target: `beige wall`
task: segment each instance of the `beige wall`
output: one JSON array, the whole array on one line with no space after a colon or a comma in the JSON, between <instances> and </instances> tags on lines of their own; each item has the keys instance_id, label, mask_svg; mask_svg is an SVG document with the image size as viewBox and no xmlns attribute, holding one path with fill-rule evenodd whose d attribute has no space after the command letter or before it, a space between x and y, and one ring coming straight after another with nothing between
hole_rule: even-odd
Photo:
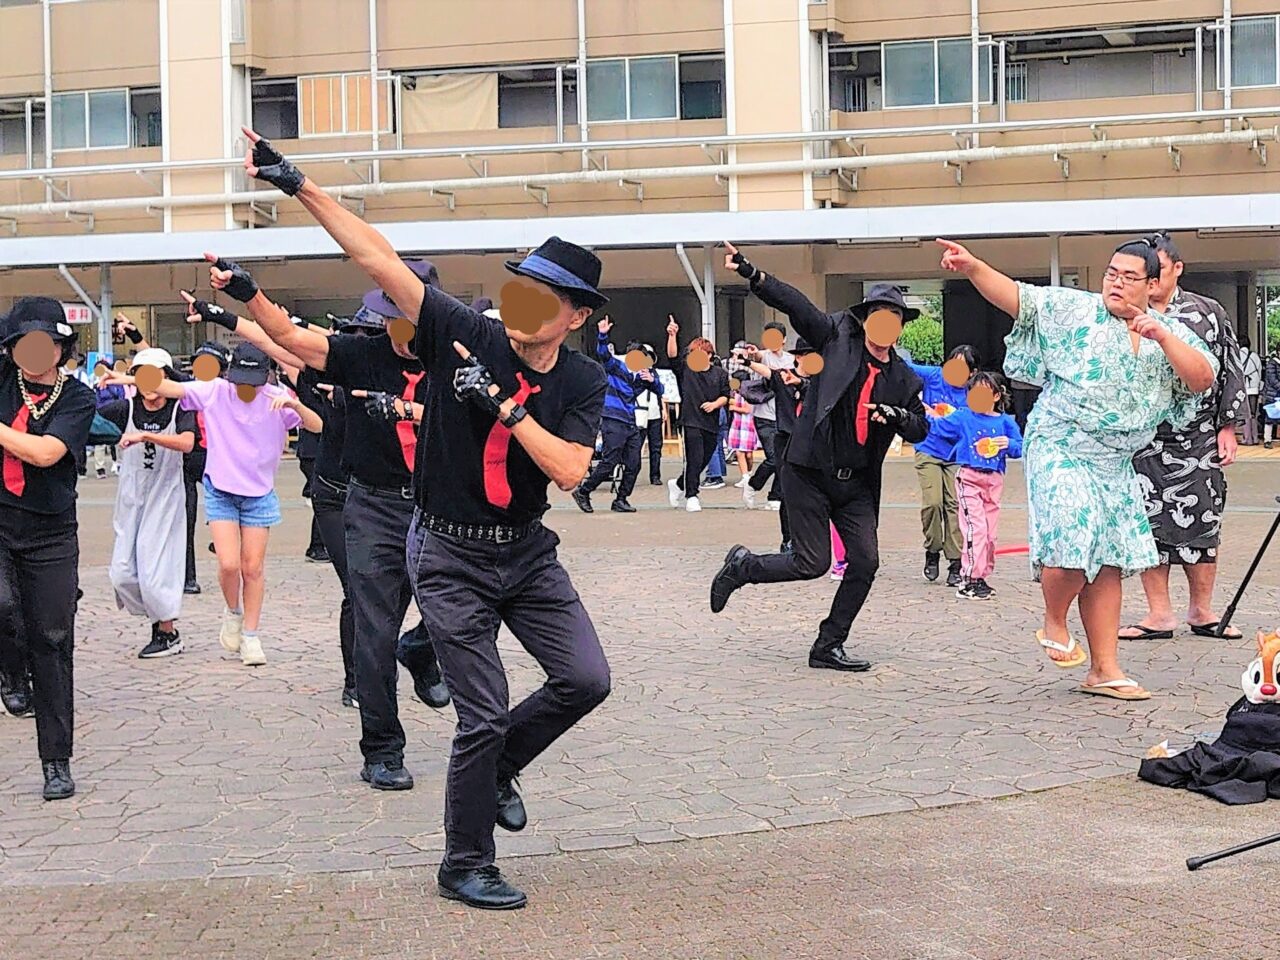
<instances>
[{"instance_id":1,"label":"beige wall","mask_svg":"<svg viewBox=\"0 0 1280 960\"><path fill-rule=\"evenodd\" d=\"M51 24L53 80L55 91L128 86L153 86L159 83L159 59L158 12L156 0L93 0L93 2L52 5ZM200 32L192 26L207 18L210 8L216 8L216 3L208 2L192 13L193 19L186 24L189 32Z\"/></svg>"},{"instance_id":2,"label":"beige wall","mask_svg":"<svg viewBox=\"0 0 1280 960\"><path fill-rule=\"evenodd\" d=\"M192 30L189 26L214 6L207 0L167 0L169 57L168 72L169 107L167 152L172 160L201 159L224 156L224 132L230 119L224 111L223 94L223 37L220 18L201 30ZM226 189L226 179L222 171L197 171L171 174L171 190L174 195L218 193ZM226 227L225 207L177 208L172 211L172 229L176 231L219 229Z\"/></svg>"},{"instance_id":3,"label":"beige wall","mask_svg":"<svg viewBox=\"0 0 1280 960\"><path fill-rule=\"evenodd\" d=\"M41 6L0 7L0 38L3 54L0 58L0 95L43 95L43 28Z\"/></svg>"}]
</instances>

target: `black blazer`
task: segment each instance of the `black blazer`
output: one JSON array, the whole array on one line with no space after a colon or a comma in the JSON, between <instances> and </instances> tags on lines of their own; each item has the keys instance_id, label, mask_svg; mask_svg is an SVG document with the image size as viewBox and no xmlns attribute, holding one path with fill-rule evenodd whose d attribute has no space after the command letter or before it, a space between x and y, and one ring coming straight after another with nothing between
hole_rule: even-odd
<instances>
[{"instance_id":1,"label":"black blazer","mask_svg":"<svg viewBox=\"0 0 1280 960\"><path fill-rule=\"evenodd\" d=\"M817 432L818 426L829 417L853 382L860 368L866 361L866 348L862 322L847 309L829 315L819 309L798 290L767 273L752 289L764 303L786 314L797 332L821 354L824 364L822 372L810 378L805 401L788 448L788 461L829 463L835 470L840 462L839 451L818 448L824 442ZM877 381L875 389L876 402L906 408L908 416L898 429L871 421L867 444L868 463L877 473L897 432L908 442L917 443L927 435L928 428L921 397L922 381L891 348L887 368Z\"/></svg>"}]
</instances>

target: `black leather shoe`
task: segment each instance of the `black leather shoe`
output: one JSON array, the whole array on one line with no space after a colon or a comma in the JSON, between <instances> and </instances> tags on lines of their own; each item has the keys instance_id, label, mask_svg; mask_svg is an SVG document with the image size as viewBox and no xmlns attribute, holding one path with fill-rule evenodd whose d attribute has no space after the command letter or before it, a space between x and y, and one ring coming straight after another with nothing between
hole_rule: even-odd
<instances>
[{"instance_id":1,"label":"black leather shoe","mask_svg":"<svg viewBox=\"0 0 1280 960\"><path fill-rule=\"evenodd\" d=\"M184 594L189 595L199 595L202 593L202 589L199 583L195 581L189 581L184 586Z\"/></svg>"},{"instance_id":2,"label":"black leather shoe","mask_svg":"<svg viewBox=\"0 0 1280 960\"><path fill-rule=\"evenodd\" d=\"M593 507L590 499L590 495L579 488L575 488L571 494L572 498L579 508L585 513L593 513Z\"/></svg>"},{"instance_id":3,"label":"black leather shoe","mask_svg":"<svg viewBox=\"0 0 1280 960\"><path fill-rule=\"evenodd\" d=\"M30 716L34 713L32 702L32 691L29 677L25 676L15 681L0 675L0 700L3 704L5 710L11 715L18 718Z\"/></svg>"},{"instance_id":4,"label":"black leather shoe","mask_svg":"<svg viewBox=\"0 0 1280 960\"><path fill-rule=\"evenodd\" d=\"M43 799L47 801L70 798L75 794L75 784L71 776L68 758L59 760L48 760L42 762L44 777Z\"/></svg>"},{"instance_id":5,"label":"black leather shoe","mask_svg":"<svg viewBox=\"0 0 1280 960\"><path fill-rule=\"evenodd\" d=\"M331 563L331 558L327 551L322 547L318 548L310 548L304 553L305 558L308 562L321 563Z\"/></svg>"},{"instance_id":6,"label":"black leather shoe","mask_svg":"<svg viewBox=\"0 0 1280 960\"><path fill-rule=\"evenodd\" d=\"M497 825L510 832L520 832L527 824L527 813L521 797L516 788L517 781L514 777L505 781L499 780L497 791L497 814L496 821Z\"/></svg>"},{"instance_id":7,"label":"black leather shoe","mask_svg":"<svg viewBox=\"0 0 1280 960\"><path fill-rule=\"evenodd\" d=\"M495 864L471 870L448 870L441 866L438 875L438 889L441 896L479 909L496 910L510 910L523 908L527 902L527 897L523 892L505 880Z\"/></svg>"},{"instance_id":8,"label":"black leather shoe","mask_svg":"<svg viewBox=\"0 0 1280 960\"><path fill-rule=\"evenodd\" d=\"M734 545L727 553L724 564L713 580L710 595L710 608L713 613L719 613L724 609L730 596L746 583L741 571L742 562L751 555L749 550L741 545Z\"/></svg>"},{"instance_id":9,"label":"black leather shoe","mask_svg":"<svg viewBox=\"0 0 1280 960\"><path fill-rule=\"evenodd\" d=\"M664 481L660 478L651 478L649 482L651 486L664 486Z\"/></svg>"},{"instance_id":10,"label":"black leather shoe","mask_svg":"<svg viewBox=\"0 0 1280 960\"><path fill-rule=\"evenodd\" d=\"M612 512L627 513L634 513L638 510L624 498L616 498L611 505Z\"/></svg>"},{"instance_id":11,"label":"black leather shoe","mask_svg":"<svg viewBox=\"0 0 1280 960\"><path fill-rule=\"evenodd\" d=\"M940 554L935 552L930 552L926 551L923 571L923 575L926 580L930 582L934 582L938 579L940 572Z\"/></svg>"},{"instance_id":12,"label":"black leather shoe","mask_svg":"<svg viewBox=\"0 0 1280 960\"><path fill-rule=\"evenodd\" d=\"M450 693L433 655L430 663L423 667L412 665L404 654L406 639L413 631L409 631L401 636L396 652L397 661L407 669L413 679L415 695L423 702L435 709L440 709L448 705L451 701Z\"/></svg>"},{"instance_id":13,"label":"black leather shoe","mask_svg":"<svg viewBox=\"0 0 1280 960\"><path fill-rule=\"evenodd\" d=\"M960 559L949 561L949 566L946 584L949 587L955 587L960 585L962 580Z\"/></svg>"},{"instance_id":14,"label":"black leather shoe","mask_svg":"<svg viewBox=\"0 0 1280 960\"><path fill-rule=\"evenodd\" d=\"M414 788L414 779L401 762L392 761L385 763L364 764L361 773L360 778L376 789L390 791L406 790Z\"/></svg>"},{"instance_id":15,"label":"black leather shoe","mask_svg":"<svg viewBox=\"0 0 1280 960\"><path fill-rule=\"evenodd\" d=\"M842 644L833 648L823 650L812 648L809 657L809 667L814 668L830 669L848 672L863 672L870 669L871 663L865 660L848 656L844 649Z\"/></svg>"}]
</instances>

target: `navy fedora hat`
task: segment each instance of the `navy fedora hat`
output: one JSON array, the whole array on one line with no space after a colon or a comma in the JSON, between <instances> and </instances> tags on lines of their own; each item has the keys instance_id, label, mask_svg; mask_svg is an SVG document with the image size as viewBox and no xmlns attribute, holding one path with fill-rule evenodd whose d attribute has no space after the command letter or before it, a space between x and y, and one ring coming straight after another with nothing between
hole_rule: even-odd
<instances>
[{"instance_id":1,"label":"navy fedora hat","mask_svg":"<svg viewBox=\"0 0 1280 960\"><path fill-rule=\"evenodd\" d=\"M544 242L521 261L507 261L505 265L510 272L527 277L564 291L578 294L581 302L595 309L607 303L609 299L598 290L602 268L600 259L586 249L553 236Z\"/></svg>"},{"instance_id":2,"label":"navy fedora hat","mask_svg":"<svg viewBox=\"0 0 1280 960\"><path fill-rule=\"evenodd\" d=\"M381 289L374 289L363 296L362 303L368 310L388 318L398 318L403 316L403 312ZM403 261L417 277L426 285L440 287L438 272L434 264L427 260Z\"/></svg>"}]
</instances>

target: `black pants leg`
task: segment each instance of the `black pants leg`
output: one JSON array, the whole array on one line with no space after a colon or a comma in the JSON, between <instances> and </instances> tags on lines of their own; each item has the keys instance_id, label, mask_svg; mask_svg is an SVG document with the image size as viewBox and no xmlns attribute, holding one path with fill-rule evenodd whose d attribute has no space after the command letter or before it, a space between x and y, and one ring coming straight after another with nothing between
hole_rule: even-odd
<instances>
[{"instance_id":1,"label":"black pants leg","mask_svg":"<svg viewBox=\"0 0 1280 960\"><path fill-rule=\"evenodd\" d=\"M29 676L29 667L25 640L23 633L20 599L14 582L6 578L0 580L0 675L15 687L24 683Z\"/></svg>"},{"instance_id":2,"label":"black pants leg","mask_svg":"<svg viewBox=\"0 0 1280 960\"><path fill-rule=\"evenodd\" d=\"M710 462L719 438L717 433L686 426L684 431L685 451L685 464L683 476L678 479L678 485L687 497L695 497L699 495L701 475Z\"/></svg>"},{"instance_id":3,"label":"black pants leg","mask_svg":"<svg viewBox=\"0 0 1280 960\"><path fill-rule=\"evenodd\" d=\"M821 623L816 648L828 650L843 644L848 638L852 624L864 604L878 570L878 508L874 492L863 483L850 483L842 493L849 498L835 506L831 519L845 547L847 566L832 603L828 617Z\"/></svg>"},{"instance_id":4,"label":"black pants leg","mask_svg":"<svg viewBox=\"0 0 1280 960\"><path fill-rule=\"evenodd\" d=\"M623 466L623 473L617 492L618 499L627 500L633 491L640 471L642 435L638 427L632 426L628 432L623 444L621 459Z\"/></svg>"},{"instance_id":5,"label":"black pants leg","mask_svg":"<svg viewBox=\"0 0 1280 960\"><path fill-rule=\"evenodd\" d=\"M779 499L779 484L776 478L777 464L777 456L776 443L778 434L775 421L756 419L755 421L755 427L765 458L752 474L749 484L754 491L761 491L772 477L774 481L770 494L770 499Z\"/></svg>"},{"instance_id":6,"label":"black pants leg","mask_svg":"<svg viewBox=\"0 0 1280 960\"><path fill-rule=\"evenodd\" d=\"M627 425L613 418L604 418L601 423L601 432L603 441L600 461L579 487L585 493L590 494L601 484L611 479L617 465L623 462L624 451L628 437Z\"/></svg>"},{"instance_id":7,"label":"black pants leg","mask_svg":"<svg viewBox=\"0 0 1280 960\"><path fill-rule=\"evenodd\" d=\"M660 418L649 422L646 428L646 437L648 446L649 468L650 482L655 483L661 483L661 465L663 449L663 426Z\"/></svg>"},{"instance_id":8,"label":"black pants leg","mask_svg":"<svg viewBox=\"0 0 1280 960\"><path fill-rule=\"evenodd\" d=\"M318 520L315 514L314 503L315 486L314 482L315 458L298 458L299 467L305 478L303 496L312 502L312 518L310 542L306 552L313 553L325 547Z\"/></svg>"},{"instance_id":9,"label":"black pants leg","mask_svg":"<svg viewBox=\"0 0 1280 960\"><path fill-rule=\"evenodd\" d=\"M376 496L355 483L350 487L343 513L350 593L354 627L354 659L362 732L360 748L367 763L402 761L406 737L398 716L397 688L398 670L395 652L400 630L412 594L405 562L405 542L414 507L411 500Z\"/></svg>"},{"instance_id":10,"label":"black pants leg","mask_svg":"<svg viewBox=\"0 0 1280 960\"><path fill-rule=\"evenodd\" d=\"M445 817L446 847L443 869L471 869L493 863L497 778L517 773L607 696L611 685L608 665L590 620L555 553L558 537L545 528L514 544L499 545L439 536L414 525L409 541L409 554L415 570L415 587L429 632L440 639L436 648L459 717L447 777ZM496 643L499 626L503 620L547 674L546 684L510 711L507 681Z\"/></svg>"},{"instance_id":11,"label":"black pants leg","mask_svg":"<svg viewBox=\"0 0 1280 960\"><path fill-rule=\"evenodd\" d=\"M819 472L783 463L782 470L793 552L787 553L753 555L745 564L744 573L749 583L767 583L817 579L827 573L831 563L831 543L829 523L833 508L823 477Z\"/></svg>"},{"instance_id":12,"label":"black pants leg","mask_svg":"<svg viewBox=\"0 0 1280 960\"><path fill-rule=\"evenodd\" d=\"M7 591L18 599L21 632L26 643L31 672L39 756L42 760L65 759L72 757L74 712L73 671L74 626L77 604L79 548L77 523L74 508L56 516L37 515L21 509L0 509L0 578L7 586Z\"/></svg>"},{"instance_id":13,"label":"black pants leg","mask_svg":"<svg viewBox=\"0 0 1280 960\"><path fill-rule=\"evenodd\" d=\"M184 478L186 501L186 572L185 579L188 584L196 582L196 569L194 539L198 512L198 494L199 484L197 480L189 478Z\"/></svg>"},{"instance_id":14,"label":"black pants leg","mask_svg":"<svg viewBox=\"0 0 1280 960\"><path fill-rule=\"evenodd\" d=\"M340 648L344 672L344 689L355 689L354 642L354 624L350 594L346 539L343 516L346 498L345 491L335 490L321 478L313 482L311 500L316 522L319 527L324 548L329 555L335 572L340 582L343 596L340 607L339 624Z\"/></svg>"}]
</instances>

